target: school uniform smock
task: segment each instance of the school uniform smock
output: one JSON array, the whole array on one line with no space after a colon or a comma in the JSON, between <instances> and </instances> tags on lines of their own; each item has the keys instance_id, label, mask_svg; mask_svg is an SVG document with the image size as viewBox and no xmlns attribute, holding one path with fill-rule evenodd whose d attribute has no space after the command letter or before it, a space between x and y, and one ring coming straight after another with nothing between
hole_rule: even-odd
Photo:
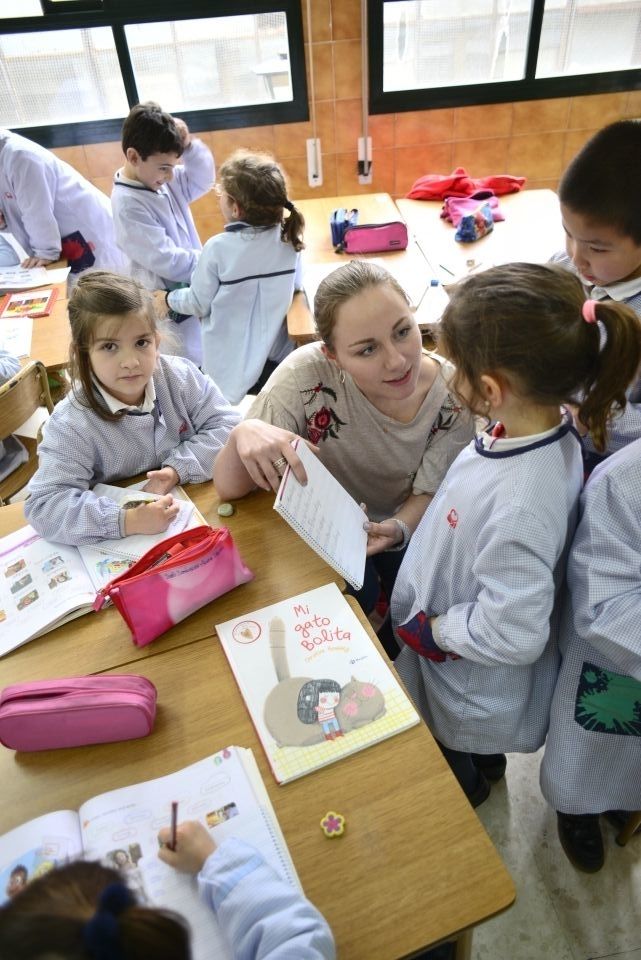
<instances>
[{"instance_id":1,"label":"school uniform smock","mask_svg":"<svg viewBox=\"0 0 641 960\"><path fill-rule=\"evenodd\" d=\"M200 483L211 479L215 458L239 419L238 413L230 407L214 383L185 358L161 356L141 408L128 408L118 421L105 421L70 394L58 404L45 424L43 440L39 446L39 469L29 483L30 496L25 504L25 515L29 523L47 540L76 545L121 537L124 533L124 521L120 507L107 498L96 497L90 490L98 482L111 482L165 466L174 467L181 483ZM96 391L106 407L105 396Z\"/></svg>"},{"instance_id":2,"label":"school uniform smock","mask_svg":"<svg viewBox=\"0 0 641 960\"><path fill-rule=\"evenodd\" d=\"M395 630L425 617L438 617L433 631L437 646L457 657L433 663L405 644L394 664L432 732L445 746L458 751L484 753L536 751L544 741L558 665L554 604L563 576L566 553L575 525L582 479L581 445L567 413L561 426L538 436L509 440L480 435L458 456L412 537L392 595L392 619Z\"/></svg>"},{"instance_id":3,"label":"school uniform smock","mask_svg":"<svg viewBox=\"0 0 641 960\"><path fill-rule=\"evenodd\" d=\"M594 470L582 496L582 515L570 553L567 572L568 594L564 607L560 643L563 661L552 705L550 728L541 770L541 788L546 799L556 810L571 814L601 813L612 809L637 810L641 808L641 439L614 454Z\"/></svg>"},{"instance_id":4,"label":"school uniform smock","mask_svg":"<svg viewBox=\"0 0 641 960\"><path fill-rule=\"evenodd\" d=\"M0 385L6 382L19 372L21 367L20 360L5 350L0 349ZM6 464L3 463L6 453L3 441L7 439L0 437L0 479L2 479L5 469ZM14 449L17 442L12 437L9 446Z\"/></svg>"},{"instance_id":5,"label":"school uniform smock","mask_svg":"<svg viewBox=\"0 0 641 960\"><path fill-rule=\"evenodd\" d=\"M281 226L255 227L241 221L225 224L224 231L207 241L188 288L175 290L167 297L171 308L180 313L192 313L202 318L203 369L213 378L231 403L238 403L258 379L268 358L278 364L290 353L294 346L287 336L286 315L292 301L295 285L300 285L300 257L290 243L281 240Z\"/></svg>"},{"instance_id":6,"label":"school uniform smock","mask_svg":"<svg viewBox=\"0 0 641 960\"><path fill-rule=\"evenodd\" d=\"M622 412L614 416L609 427L606 454L597 453L589 436L584 437L584 445L588 455L588 461L590 465L598 463L606 456L641 438L641 377L638 377L627 390L628 403ZM599 302L610 300L626 304L641 318L641 276L632 280L615 282L602 287L597 285L584 285L586 296ZM570 257L564 253L558 253L551 258L553 262L580 277Z\"/></svg>"},{"instance_id":7,"label":"school uniform smock","mask_svg":"<svg viewBox=\"0 0 641 960\"><path fill-rule=\"evenodd\" d=\"M382 413L368 401L347 372L342 383L338 366L326 358L319 343L312 343L296 349L275 371L246 414L299 434L319 447L319 458L358 503L366 502L370 518L377 522L392 516L411 494L434 494L450 466L473 435L472 419L448 391L447 382L453 372L452 364L435 354L427 354L441 365L442 375L437 376L412 422L403 423Z\"/></svg>"},{"instance_id":8,"label":"school uniform smock","mask_svg":"<svg viewBox=\"0 0 641 960\"><path fill-rule=\"evenodd\" d=\"M73 273L92 267L126 273L126 261L116 244L110 201L104 194L69 165L44 148L21 136L0 128L0 209L4 216L9 232L13 234L29 255L49 260L66 257Z\"/></svg>"},{"instance_id":9,"label":"school uniform smock","mask_svg":"<svg viewBox=\"0 0 641 960\"><path fill-rule=\"evenodd\" d=\"M334 960L335 944L328 924L316 908L294 887L279 876L263 859L257 850L240 840L232 837L224 840L205 862L198 876L199 895L216 915L225 941L232 950L235 960Z\"/></svg>"},{"instance_id":10,"label":"school uniform smock","mask_svg":"<svg viewBox=\"0 0 641 960\"><path fill-rule=\"evenodd\" d=\"M179 284L189 282L201 252L202 246L188 205L212 189L215 177L214 159L208 147L199 139L192 139L181 157L181 164L175 167L172 180L155 191L137 181L124 177L120 169L115 175L111 198L117 244L127 258L130 274L149 290L172 289ZM191 316L182 323L172 326L172 330L184 346L186 355L197 364L201 363L200 322Z\"/></svg>"}]
</instances>

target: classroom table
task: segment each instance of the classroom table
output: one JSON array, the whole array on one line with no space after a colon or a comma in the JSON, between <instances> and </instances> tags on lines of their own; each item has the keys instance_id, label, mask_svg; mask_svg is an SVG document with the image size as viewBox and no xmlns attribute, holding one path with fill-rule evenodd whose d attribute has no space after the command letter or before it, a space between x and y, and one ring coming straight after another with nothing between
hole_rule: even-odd
<instances>
[{"instance_id":1,"label":"classroom table","mask_svg":"<svg viewBox=\"0 0 641 960\"><path fill-rule=\"evenodd\" d=\"M420 303L416 315L419 324L429 321L426 310L427 302L423 297L430 278L430 269L419 246L411 236L406 250L362 255L336 254L331 241L330 218L333 210L343 207L347 209L357 208L359 212L358 224L383 223L403 219L391 196L384 193L318 198L296 201L296 205L305 218L304 242L305 248L302 254L303 279L306 265L332 263L337 267L353 259L375 259L382 262L397 279L415 305ZM288 313L287 322L289 335L299 344L315 339L311 309L304 295L297 295Z\"/></svg>"},{"instance_id":2,"label":"classroom table","mask_svg":"<svg viewBox=\"0 0 641 960\"><path fill-rule=\"evenodd\" d=\"M427 728L422 724L284 786L276 785L222 649L215 637L202 638L173 649L154 642L146 660L109 665L116 671L146 675L158 688L159 704L154 735L140 740L55 751L16 754L0 747L0 779L3 784L3 802L0 806L0 834L42 813L60 809L76 809L84 800L108 790L165 775L232 744L252 748L307 896L326 916L334 932L340 960L395 960L413 955L435 942L458 936L457 958L469 957L469 928L509 906L515 897L513 884L497 853L453 777ZM338 811L347 819L344 837L326 840L318 824L328 810ZM77 674L83 667L71 631L58 631L57 648L75 647ZM251 611L253 605L241 590L234 592L234 616ZM222 618L211 606L209 623ZM360 621L378 644L364 616ZM26 647L17 656L29 655Z\"/></svg>"},{"instance_id":3,"label":"classroom table","mask_svg":"<svg viewBox=\"0 0 641 960\"><path fill-rule=\"evenodd\" d=\"M68 314L67 280L60 283L50 284L57 292L57 298L49 315L41 317L33 318L31 349L29 356L22 358L23 366L32 360L39 360L50 372L67 366L69 358L69 349L71 337ZM67 265L66 260L60 260L48 265L47 269L58 269ZM29 288L33 290L39 288Z\"/></svg>"},{"instance_id":4,"label":"classroom table","mask_svg":"<svg viewBox=\"0 0 641 960\"><path fill-rule=\"evenodd\" d=\"M505 220L496 222L492 231L480 240L470 243L460 243L455 240L455 228L440 216L443 201L430 201L399 199L395 203L431 268L435 278L446 284L467 274L499 264L517 261L544 263L557 251L564 249L565 240L557 194L550 189L535 189L498 197Z\"/></svg>"},{"instance_id":5,"label":"classroom table","mask_svg":"<svg viewBox=\"0 0 641 960\"><path fill-rule=\"evenodd\" d=\"M133 645L128 629L115 607L104 608L98 613L90 612L20 647L0 659L0 687L35 677L51 677L94 672L137 660L145 660L159 651L181 646L211 635L214 623L232 618L238 610L255 609L323 584L334 582L343 590L344 580L312 550L273 509L274 493L259 492L235 503L235 515L223 519L216 514L219 500L212 482L185 486L186 491L208 524L228 527L244 561L256 575L255 579L222 596L167 632L151 645L139 648ZM25 526L22 501L0 508L0 537Z\"/></svg>"}]
</instances>

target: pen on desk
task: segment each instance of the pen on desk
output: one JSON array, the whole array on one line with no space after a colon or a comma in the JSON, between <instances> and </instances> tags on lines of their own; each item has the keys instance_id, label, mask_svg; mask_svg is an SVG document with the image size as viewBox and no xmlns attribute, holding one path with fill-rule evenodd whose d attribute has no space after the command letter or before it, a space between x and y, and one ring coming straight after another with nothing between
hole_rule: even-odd
<instances>
[{"instance_id":1,"label":"pen on desk","mask_svg":"<svg viewBox=\"0 0 641 960\"><path fill-rule=\"evenodd\" d=\"M449 269L449 268L442 264L438 264L439 268L451 276L455 276L454 272Z\"/></svg>"},{"instance_id":2,"label":"pen on desk","mask_svg":"<svg viewBox=\"0 0 641 960\"><path fill-rule=\"evenodd\" d=\"M426 286L418 302L413 309L416 311L419 309L429 289L440 285L440 281L436 278L432 278Z\"/></svg>"},{"instance_id":3,"label":"pen on desk","mask_svg":"<svg viewBox=\"0 0 641 960\"><path fill-rule=\"evenodd\" d=\"M168 845L170 850L175 851L177 842L177 822L178 802L171 802L171 834L170 841Z\"/></svg>"}]
</instances>

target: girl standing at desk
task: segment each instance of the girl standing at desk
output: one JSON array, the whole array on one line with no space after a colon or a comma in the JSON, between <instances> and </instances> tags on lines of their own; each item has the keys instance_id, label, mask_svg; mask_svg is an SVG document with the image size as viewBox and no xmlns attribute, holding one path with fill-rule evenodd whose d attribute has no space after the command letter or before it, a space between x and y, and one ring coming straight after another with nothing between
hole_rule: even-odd
<instances>
[{"instance_id":1,"label":"girl standing at desk","mask_svg":"<svg viewBox=\"0 0 641 960\"><path fill-rule=\"evenodd\" d=\"M160 341L153 298L137 281L105 272L83 274L68 304L72 336L71 360L72 392L56 406L44 429L44 437L39 447L39 469L29 483L30 495L24 506L27 520L47 540L77 545L134 534L151 534L165 531L178 510L168 492L178 483L198 483L211 479L215 459L240 416L226 401L214 383L186 359L158 354ZM154 502L126 511L108 498L95 496L91 488L96 484L126 478L147 471L147 490L164 496Z\"/></svg>"},{"instance_id":2,"label":"girl standing at desk","mask_svg":"<svg viewBox=\"0 0 641 960\"><path fill-rule=\"evenodd\" d=\"M334 271L320 283L314 302L315 321L322 341L298 348L275 371L248 412L249 419L235 428L216 466L215 483L221 497L240 497L256 486L277 489L284 464L289 461L300 480L302 467L289 441L298 434L317 448L320 459L357 502L366 502L370 518L366 578L357 599L367 614L375 607L381 584L389 597L406 545L451 463L473 435L471 418L447 387L454 368L443 358L423 350L420 331L403 290L387 270L371 262L354 260ZM390 637L389 656L399 653L395 641Z\"/></svg>"},{"instance_id":3,"label":"girl standing at desk","mask_svg":"<svg viewBox=\"0 0 641 960\"><path fill-rule=\"evenodd\" d=\"M489 796L489 780L499 780L505 772L505 752L534 752L543 744L548 726L550 703L558 671L556 601L565 573L565 559L575 526L583 474L581 443L562 404L580 396L579 414L600 450L605 444L606 424L613 404L625 406L625 390L641 362L641 323L630 308L616 303L598 305L598 319L577 278L559 268L527 264L512 264L475 275L455 286L442 319L439 338L458 369L453 386L469 407L495 425L477 436L453 464L409 546L392 598L392 620L397 635L405 644L395 664L473 807Z\"/></svg>"}]
</instances>

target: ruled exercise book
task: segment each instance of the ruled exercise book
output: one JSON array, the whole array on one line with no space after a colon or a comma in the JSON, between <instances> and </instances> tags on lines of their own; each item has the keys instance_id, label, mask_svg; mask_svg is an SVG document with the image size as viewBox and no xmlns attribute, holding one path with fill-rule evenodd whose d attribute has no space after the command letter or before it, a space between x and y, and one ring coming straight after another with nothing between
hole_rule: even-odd
<instances>
[{"instance_id":1,"label":"ruled exercise book","mask_svg":"<svg viewBox=\"0 0 641 960\"><path fill-rule=\"evenodd\" d=\"M366 556L367 532L362 528L367 516L360 506L333 476L300 437L291 443L305 467L308 483L304 486L300 484L289 466L285 469L273 508L281 515L308 545L357 590L363 586Z\"/></svg>"}]
</instances>

